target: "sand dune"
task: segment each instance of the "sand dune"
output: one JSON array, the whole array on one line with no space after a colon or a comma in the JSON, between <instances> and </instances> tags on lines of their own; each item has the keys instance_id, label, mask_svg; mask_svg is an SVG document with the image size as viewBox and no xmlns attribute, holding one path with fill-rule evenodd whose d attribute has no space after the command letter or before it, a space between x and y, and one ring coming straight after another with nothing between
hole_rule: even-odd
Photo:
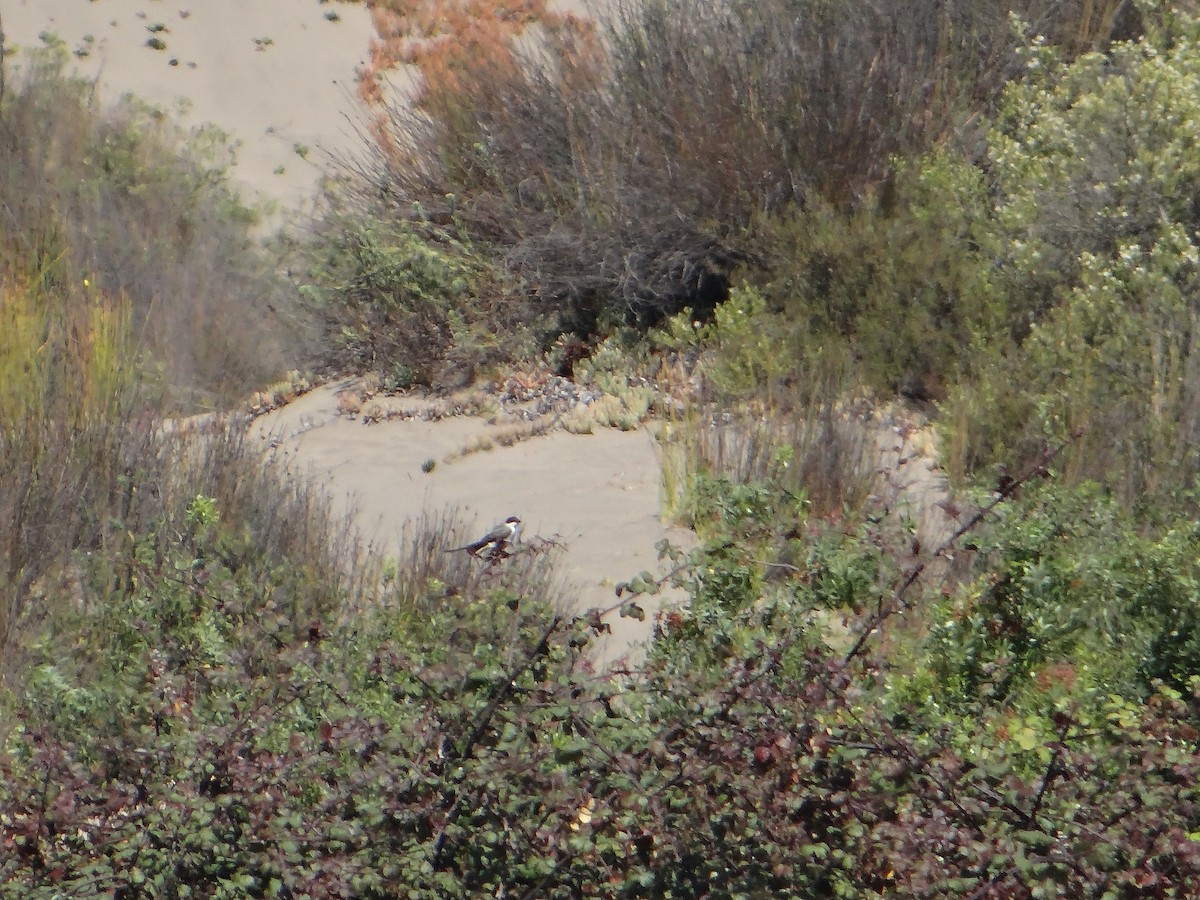
<instances>
[{"instance_id":1,"label":"sand dune","mask_svg":"<svg viewBox=\"0 0 1200 900\"><path fill-rule=\"evenodd\" d=\"M372 27L365 5L305 0L0 0L0 10L7 46L38 46L42 32L57 34L77 56L74 66L81 75L98 79L102 101L111 101L128 92L171 111L180 111L179 121L189 127L211 122L227 132L238 146L234 178L249 198L260 198L280 206L274 225L284 221L289 211L309 208L329 153L352 153L360 144L354 127L361 113L355 89L356 70L367 59ZM153 50L146 42L157 39L166 46ZM10 59L19 63L19 49Z\"/></svg>"}]
</instances>

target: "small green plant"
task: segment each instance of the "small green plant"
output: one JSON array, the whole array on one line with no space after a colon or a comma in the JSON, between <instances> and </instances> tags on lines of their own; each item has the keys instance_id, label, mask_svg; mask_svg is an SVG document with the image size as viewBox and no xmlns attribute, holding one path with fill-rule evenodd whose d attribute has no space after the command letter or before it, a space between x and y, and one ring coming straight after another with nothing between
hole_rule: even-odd
<instances>
[{"instance_id":1,"label":"small green plant","mask_svg":"<svg viewBox=\"0 0 1200 900\"><path fill-rule=\"evenodd\" d=\"M219 522L219 514L215 499L198 494L189 504L185 512L185 519L190 526L195 529L211 528Z\"/></svg>"},{"instance_id":2,"label":"small green plant","mask_svg":"<svg viewBox=\"0 0 1200 900\"><path fill-rule=\"evenodd\" d=\"M405 391L413 386L417 380L416 372L405 363L397 363L386 374L382 381L382 389L388 393Z\"/></svg>"},{"instance_id":3,"label":"small green plant","mask_svg":"<svg viewBox=\"0 0 1200 900\"><path fill-rule=\"evenodd\" d=\"M777 318L768 312L764 296L752 287L744 285L734 289L729 299L715 308L712 323L699 329L699 337L708 349L703 370L723 395L735 399L758 394L772 395L776 382L795 365L795 361L789 350L786 332Z\"/></svg>"}]
</instances>

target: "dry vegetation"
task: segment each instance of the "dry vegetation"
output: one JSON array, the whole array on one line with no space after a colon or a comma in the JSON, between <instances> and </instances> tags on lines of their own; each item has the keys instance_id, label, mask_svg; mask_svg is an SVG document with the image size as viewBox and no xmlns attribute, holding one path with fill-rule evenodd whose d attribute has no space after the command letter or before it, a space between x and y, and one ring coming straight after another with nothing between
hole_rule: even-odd
<instances>
[{"instance_id":1,"label":"dry vegetation","mask_svg":"<svg viewBox=\"0 0 1200 900\"><path fill-rule=\"evenodd\" d=\"M651 326L684 309L706 321L740 278L772 273L782 285L820 278L820 266L837 264L850 239L826 249L796 246L794 229L819 230L807 217L822 209L871 212L897 202L895 160L946 145L977 155L1001 88L1020 67L1013 52L1021 41L1006 12L970 2L952 4L938 14L914 15L907 4L808 3L801 18L788 2L654 3L617 3L602 22L547 15L540 3L482 13L469 3L376 4L378 70L401 60L419 72L410 103L379 104L371 116L369 153L344 165L325 229L336 232L394 235L398 247L413 234L457 260L490 271L486 287L471 287L456 306L459 316L505 317L495 334L516 337L517 349L480 341L480 327L458 328L445 308L430 318L421 305L389 290L405 315L364 315L347 271L317 282L333 336L360 367L401 364L434 384L447 375L436 363L454 348L474 367L522 355L566 332L588 345L621 325ZM1139 16L1130 4L1050 3L1031 0L1015 9L1027 23L1074 54L1138 30ZM891 362L905 351L892 346L877 380L934 386L954 376L917 358L898 376ZM399 346L392 333L408 333L412 316L437 326L430 353ZM909 223L899 221L896 230L923 238ZM514 40L534 26L538 39Z\"/></svg>"},{"instance_id":2,"label":"dry vegetation","mask_svg":"<svg viewBox=\"0 0 1200 900\"><path fill-rule=\"evenodd\" d=\"M312 336L301 325L294 289L280 277L273 261L261 251L253 231L257 213L243 205L224 177L230 159L226 136L211 128L187 136L162 112L128 98L110 110L99 110L92 85L66 75L67 50L59 43L22 51L23 67L8 73L10 84L0 119L0 199L6 266L27 279L54 277L57 289L72 298L95 291L127 300L134 342L130 350L161 372L160 389L173 409L187 413L229 404L295 366L298 346Z\"/></svg>"}]
</instances>

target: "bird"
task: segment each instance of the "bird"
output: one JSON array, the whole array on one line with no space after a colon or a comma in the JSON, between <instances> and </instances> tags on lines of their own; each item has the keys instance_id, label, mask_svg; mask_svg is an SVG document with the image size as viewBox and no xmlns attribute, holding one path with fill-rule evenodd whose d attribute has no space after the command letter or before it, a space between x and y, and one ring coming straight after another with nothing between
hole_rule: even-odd
<instances>
[{"instance_id":1,"label":"bird","mask_svg":"<svg viewBox=\"0 0 1200 900\"><path fill-rule=\"evenodd\" d=\"M446 553L456 552L466 550L472 557L479 557L484 551L490 559L494 559L501 555L506 555L506 547L519 542L521 521L516 515L507 518L478 540L461 547L448 549Z\"/></svg>"}]
</instances>

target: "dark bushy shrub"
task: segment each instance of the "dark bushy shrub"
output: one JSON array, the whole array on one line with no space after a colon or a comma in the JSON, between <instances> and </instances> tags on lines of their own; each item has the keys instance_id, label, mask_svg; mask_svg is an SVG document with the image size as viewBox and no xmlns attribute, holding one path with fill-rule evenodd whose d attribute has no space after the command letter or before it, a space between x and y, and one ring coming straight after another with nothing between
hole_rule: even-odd
<instances>
[{"instance_id":1,"label":"dark bushy shrub","mask_svg":"<svg viewBox=\"0 0 1200 900\"><path fill-rule=\"evenodd\" d=\"M1006 12L968 3L917 12L903 3L655 0L617 4L601 28L572 17L547 19L539 38L516 53L504 34L453 34L413 62L426 67L412 106L395 106L368 128L375 140L366 159L346 162L340 192L345 206L372 222L428 216L438 223L454 221L468 239L520 280L517 289L546 319L551 332L604 333L620 323L648 327L686 308L702 321L726 298L738 270L768 261L763 241L775 216L790 220L826 203L839 214L859 208L892 179L894 158L915 155L937 145L965 143L973 155L1004 80L1016 73L1015 36ZM853 323L869 322L883 347L890 386L937 383L953 349L927 360L908 338L961 299L933 288L915 302L921 313L900 339L888 336L893 300L886 285L878 294L885 308L853 299ZM1138 23L1119 17L1120 3L1053 4L1032 0L1018 9L1074 54ZM831 250L831 263L856 259L853 239ZM903 263L918 256L924 234L918 229ZM963 316L952 315L947 336L960 339Z\"/></svg>"},{"instance_id":2,"label":"dark bushy shrub","mask_svg":"<svg viewBox=\"0 0 1200 900\"><path fill-rule=\"evenodd\" d=\"M847 632L832 628L811 602L838 564L836 540L817 559L773 570L762 554L814 523L770 485L715 484L704 497L713 539L682 561L675 577L703 592L738 571L736 603L705 598L711 621L664 618L667 636L633 678L596 675L581 655L601 622L553 613L540 557L524 556L481 574L427 534L397 566L393 599L372 610L329 604L290 608L331 567L258 554L254 539L209 496L191 496L160 527L132 535L116 555L97 555L87 584L103 587L75 658L49 658L35 671L0 763L0 896L36 898L111 891L129 898L179 894L366 898L513 895L564 897L860 896L866 894L999 897L1120 892L1142 896L1179 894L1200 874L1196 703L1190 692L1146 682L1130 695L1065 688L1048 704L976 690L971 703L920 693L922 669L902 669L903 618L920 615L924 588L911 549L867 519L860 530L825 522L861 576L843 580ZM1090 531L1070 504L1014 509L994 553L980 535L980 579L1042 590L1025 563L1037 553L1069 566L1057 536ZM1150 570L1132 566L1092 585L1132 622L1158 623L1186 593L1191 565L1168 536ZM1108 507L1112 520L1093 529L1105 548L1127 536L1119 510ZM1196 661L1178 654L1172 681L1190 685ZM1102 615L1088 614L1078 627L1108 634ZM1035 598L1009 591L1009 600L1033 612Z\"/></svg>"}]
</instances>

